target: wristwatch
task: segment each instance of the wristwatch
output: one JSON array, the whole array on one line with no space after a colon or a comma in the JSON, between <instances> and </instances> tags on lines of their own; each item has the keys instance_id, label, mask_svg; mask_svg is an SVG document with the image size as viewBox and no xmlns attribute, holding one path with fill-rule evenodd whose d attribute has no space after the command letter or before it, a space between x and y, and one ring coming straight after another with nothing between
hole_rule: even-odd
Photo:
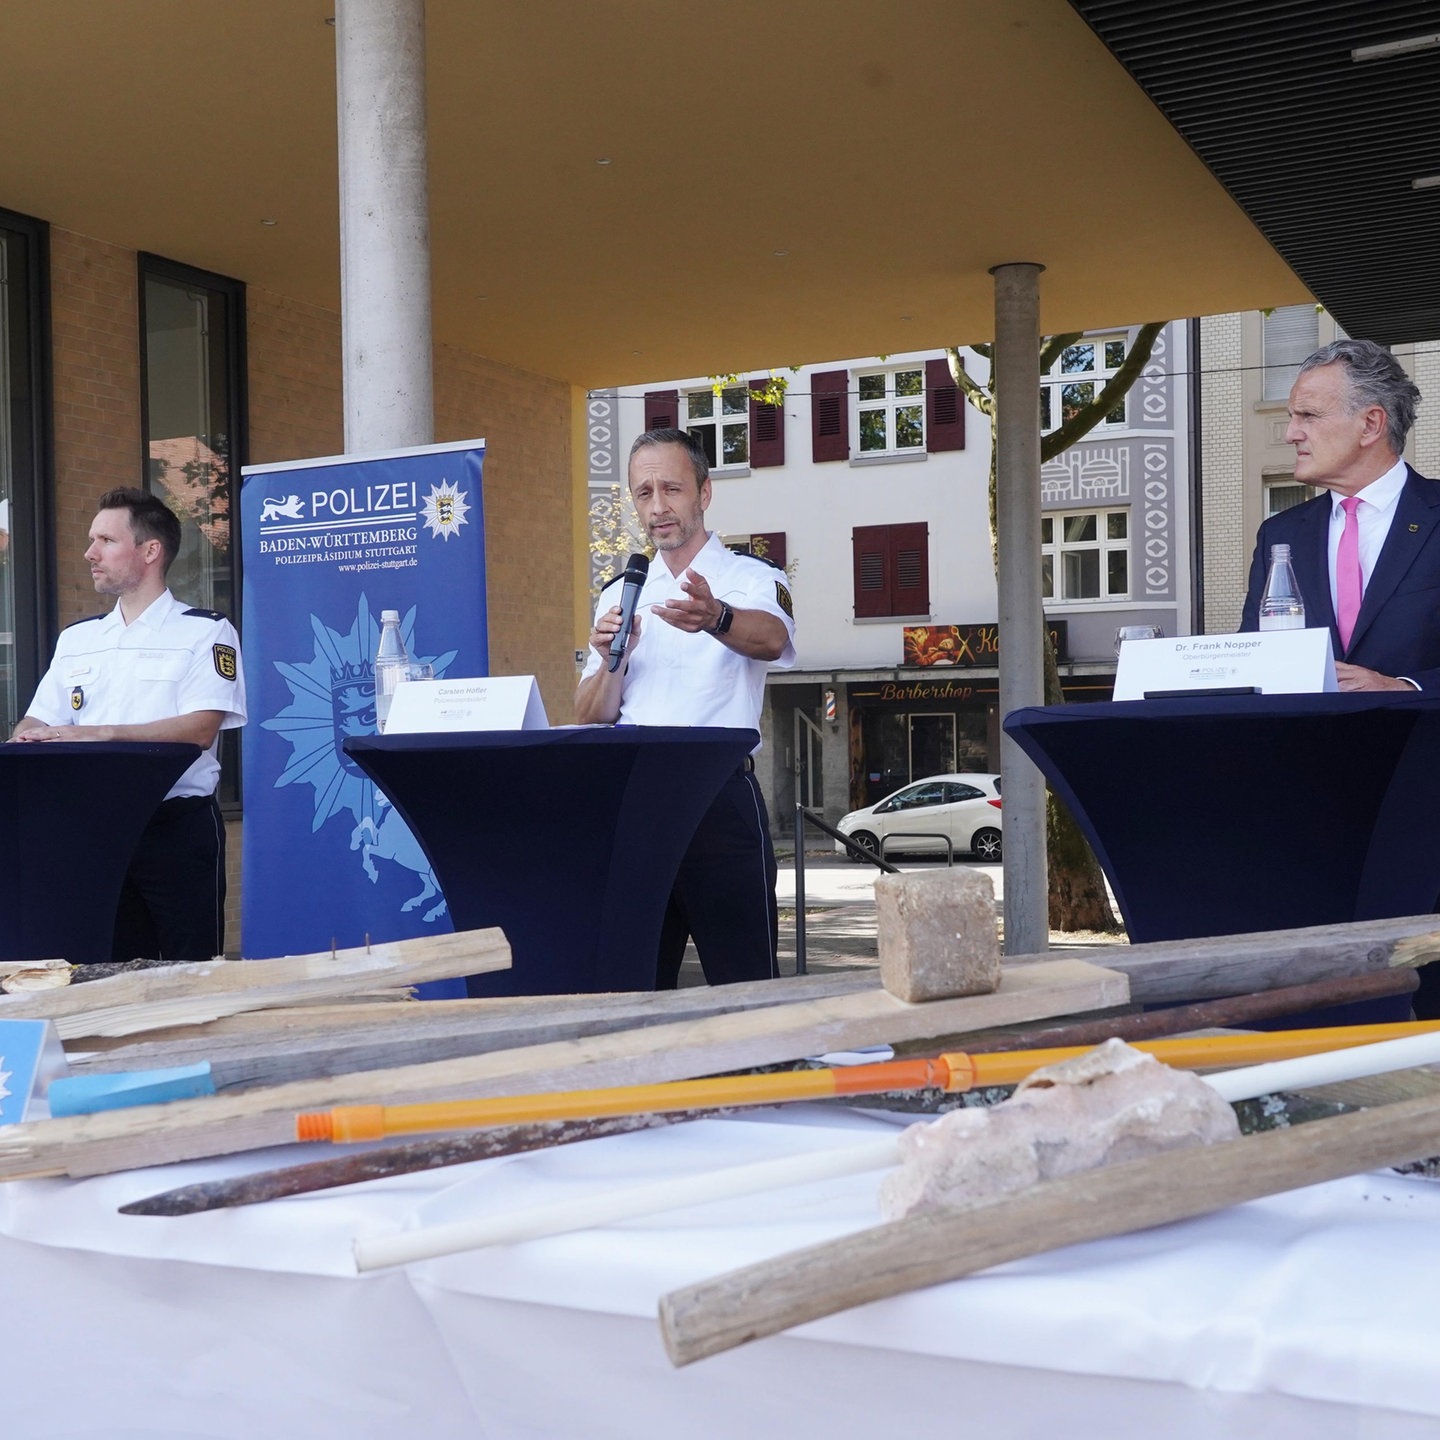
<instances>
[{"instance_id":1,"label":"wristwatch","mask_svg":"<svg viewBox=\"0 0 1440 1440\"><path fill-rule=\"evenodd\" d=\"M719 618L710 629L710 633L717 636L724 636L730 630L734 617L734 611L724 600L720 601L721 611Z\"/></svg>"}]
</instances>

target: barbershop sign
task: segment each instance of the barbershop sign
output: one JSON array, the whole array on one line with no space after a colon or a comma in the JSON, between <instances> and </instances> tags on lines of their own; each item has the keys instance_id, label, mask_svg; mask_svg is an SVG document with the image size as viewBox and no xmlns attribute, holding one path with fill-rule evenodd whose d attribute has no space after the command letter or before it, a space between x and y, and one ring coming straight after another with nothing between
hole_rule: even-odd
<instances>
[{"instance_id":1,"label":"barbershop sign","mask_svg":"<svg viewBox=\"0 0 1440 1440\"><path fill-rule=\"evenodd\" d=\"M999 661L999 630L996 624L978 625L905 626L903 633L903 665L922 667L995 667ZM1063 620L1046 620L1058 662L1067 659L1067 622Z\"/></svg>"}]
</instances>

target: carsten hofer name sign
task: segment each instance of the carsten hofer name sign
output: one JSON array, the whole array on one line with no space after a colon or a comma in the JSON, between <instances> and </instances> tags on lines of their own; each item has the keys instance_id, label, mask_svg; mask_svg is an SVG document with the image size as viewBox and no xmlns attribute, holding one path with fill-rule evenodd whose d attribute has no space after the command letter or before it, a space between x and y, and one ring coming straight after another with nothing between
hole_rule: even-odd
<instances>
[{"instance_id":1,"label":"carsten hofer name sign","mask_svg":"<svg viewBox=\"0 0 1440 1440\"><path fill-rule=\"evenodd\" d=\"M1139 700L1157 692L1251 689L1263 694L1298 694L1336 691L1337 687L1329 629L1311 629L1126 641L1121 647L1113 696L1116 701Z\"/></svg>"}]
</instances>

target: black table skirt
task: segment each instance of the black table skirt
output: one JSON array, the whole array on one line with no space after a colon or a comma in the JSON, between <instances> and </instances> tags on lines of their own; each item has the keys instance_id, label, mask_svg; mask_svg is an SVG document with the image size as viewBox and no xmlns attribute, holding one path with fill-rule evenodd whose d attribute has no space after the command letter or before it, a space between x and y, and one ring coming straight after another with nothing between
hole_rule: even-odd
<instances>
[{"instance_id":1,"label":"black table skirt","mask_svg":"<svg viewBox=\"0 0 1440 1440\"><path fill-rule=\"evenodd\" d=\"M545 994L654 989L659 932L671 885L694 828L723 784L756 745L759 736L750 730L653 727L572 727L543 731L365 737L346 740L344 749L387 795L421 843L445 895L456 931L494 926L504 929L514 957L511 972L471 978L470 993L480 995Z\"/></svg>"},{"instance_id":2,"label":"black table skirt","mask_svg":"<svg viewBox=\"0 0 1440 1440\"><path fill-rule=\"evenodd\" d=\"M160 801L201 752L195 744L123 742L35 742L0 744L0 843L5 848L0 871L0 960L63 958L77 964L109 962L119 892L136 842Z\"/></svg>"}]
</instances>

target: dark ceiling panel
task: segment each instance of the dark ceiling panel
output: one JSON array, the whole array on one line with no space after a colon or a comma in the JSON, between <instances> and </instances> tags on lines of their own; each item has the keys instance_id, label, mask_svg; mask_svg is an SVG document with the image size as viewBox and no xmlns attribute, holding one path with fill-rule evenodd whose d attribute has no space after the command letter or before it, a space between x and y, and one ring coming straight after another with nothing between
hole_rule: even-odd
<instances>
[{"instance_id":1,"label":"dark ceiling panel","mask_svg":"<svg viewBox=\"0 0 1440 1440\"><path fill-rule=\"evenodd\" d=\"M1072 5L1263 233L1349 334L1392 344L1440 337L1440 187L1415 191L1412 180L1440 174L1440 48L1355 63L1351 49L1440 32L1440 4L1428 0L1073 0Z\"/></svg>"}]
</instances>

